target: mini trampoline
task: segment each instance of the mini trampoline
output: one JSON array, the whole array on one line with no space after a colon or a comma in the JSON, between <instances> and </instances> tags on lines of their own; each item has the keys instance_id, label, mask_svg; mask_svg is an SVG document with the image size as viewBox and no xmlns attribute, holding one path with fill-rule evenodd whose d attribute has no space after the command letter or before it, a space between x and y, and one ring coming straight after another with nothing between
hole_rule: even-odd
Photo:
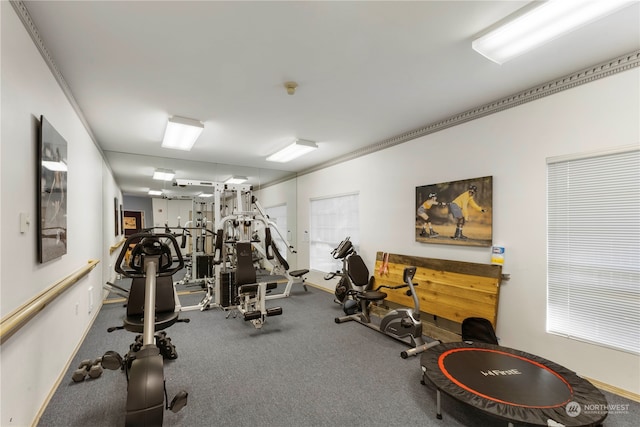
<instances>
[{"instance_id":1,"label":"mini trampoline","mask_svg":"<svg viewBox=\"0 0 640 427\"><path fill-rule=\"evenodd\" d=\"M507 421L510 426L514 424L534 426L600 426L607 415L607 401L603 394L589 382L568 369L546 359L517 350L490 344L456 342L443 344L433 347L421 356L421 366L423 373L423 382L429 381L437 388L437 417L441 419L441 391L463 403L474 407L490 415Z\"/></svg>"}]
</instances>

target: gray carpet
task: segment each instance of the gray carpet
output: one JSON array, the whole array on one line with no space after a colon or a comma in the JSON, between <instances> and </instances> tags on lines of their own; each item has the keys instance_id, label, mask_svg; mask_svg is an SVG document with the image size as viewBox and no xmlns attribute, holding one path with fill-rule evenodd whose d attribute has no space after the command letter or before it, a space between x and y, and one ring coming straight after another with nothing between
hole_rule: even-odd
<instances>
[{"instance_id":1,"label":"gray carpet","mask_svg":"<svg viewBox=\"0 0 640 427\"><path fill-rule=\"evenodd\" d=\"M421 385L419 357L403 360L399 353L407 346L356 323L334 324L334 317L342 314L340 307L332 302L334 295L312 287L306 292L296 284L289 298L266 302L268 306L283 306L283 315L270 318L260 331L240 318L225 318L227 313L219 309L184 312L180 317L192 319L190 324L179 323L166 330L178 350L179 358L165 363L165 374L169 400L182 388L190 393L188 405L178 414L165 410L164 426L387 426L391 425L454 426L506 426L506 422L491 418L446 396L442 398L443 421L435 418L436 396L434 387ZM106 333L107 327L120 325L124 310L121 304L108 304L103 307L65 377L42 416L39 425L46 427L95 426L123 426L126 397L126 380L123 371L106 371L100 378L74 383L71 379L72 372L82 360L101 356L106 350L127 351L135 335L124 330ZM604 425L612 427L635 427L640 416L640 404L606 393L609 404L626 405L627 409L608 416ZM196 304L201 296L196 294L181 297L182 306Z\"/></svg>"}]
</instances>

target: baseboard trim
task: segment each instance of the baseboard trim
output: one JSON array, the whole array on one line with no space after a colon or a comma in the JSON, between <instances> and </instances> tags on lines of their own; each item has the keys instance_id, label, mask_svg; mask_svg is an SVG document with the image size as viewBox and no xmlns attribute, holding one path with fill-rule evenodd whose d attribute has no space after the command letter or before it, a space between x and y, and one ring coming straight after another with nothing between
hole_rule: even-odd
<instances>
[{"instance_id":1,"label":"baseboard trim","mask_svg":"<svg viewBox=\"0 0 640 427\"><path fill-rule=\"evenodd\" d=\"M588 377L583 377L590 382L596 387L600 389L614 394L633 401L640 403L640 394L638 394L616 387Z\"/></svg>"},{"instance_id":2,"label":"baseboard trim","mask_svg":"<svg viewBox=\"0 0 640 427\"><path fill-rule=\"evenodd\" d=\"M58 378L52 387L37 413L30 427L37 427L43 414L55 393L64 379L73 359L79 350L85 340L99 313L103 304L99 304L94 310L94 314L82 337L73 351Z\"/></svg>"}]
</instances>

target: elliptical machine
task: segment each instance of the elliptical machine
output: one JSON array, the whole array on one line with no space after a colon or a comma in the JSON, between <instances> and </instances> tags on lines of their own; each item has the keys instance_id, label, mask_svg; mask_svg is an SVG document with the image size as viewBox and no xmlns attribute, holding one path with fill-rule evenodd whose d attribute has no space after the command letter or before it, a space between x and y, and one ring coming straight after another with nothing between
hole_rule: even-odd
<instances>
[{"instance_id":1,"label":"elliptical machine","mask_svg":"<svg viewBox=\"0 0 640 427\"><path fill-rule=\"evenodd\" d=\"M165 409L177 412L187 405L188 392L181 391L168 403L163 370L165 357L173 359L177 357L177 353L164 332L156 333L178 322L189 322L189 319L178 319L179 313L175 311L175 304L172 275L184 267L184 261L176 239L172 234L143 232L132 235L127 239L117 260L115 270L124 276L132 279L131 289L127 303L127 312L122 326L109 328L109 332L119 329L125 329L131 332L142 333L142 340L132 345L131 350L124 358L114 351L107 351L102 358L102 367L113 370L123 369L128 377L125 426L161 426ZM127 248L135 243L127 267L123 268L123 261ZM165 243L164 238L169 240L177 257L177 262L174 262L171 247Z\"/></svg>"},{"instance_id":2,"label":"elliptical machine","mask_svg":"<svg viewBox=\"0 0 640 427\"><path fill-rule=\"evenodd\" d=\"M438 345L441 341L426 343L423 338L423 330L420 315L420 307L419 300L416 294L413 281L416 271L416 267L406 267L403 273L404 284L399 286L390 286L384 285L378 286L375 290L371 290L371 281L362 285L361 290L353 289L347 292L353 298L354 304L344 304L343 306L346 316L334 318L336 323L342 323L350 321L355 321L377 331L389 336L406 344L410 344L411 348L401 352L401 357L405 359L423 352L429 348ZM399 289L409 287L406 294L413 297L414 308L399 308L390 311L382 317L379 325L372 323L370 316L370 304L380 302L386 298L387 294L379 290L383 288L392 289ZM356 255L349 258L349 274L356 273L363 277L368 277L368 270L360 257ZM359 283L354 279L355 284Z\"/></svg>"}]
</instances>

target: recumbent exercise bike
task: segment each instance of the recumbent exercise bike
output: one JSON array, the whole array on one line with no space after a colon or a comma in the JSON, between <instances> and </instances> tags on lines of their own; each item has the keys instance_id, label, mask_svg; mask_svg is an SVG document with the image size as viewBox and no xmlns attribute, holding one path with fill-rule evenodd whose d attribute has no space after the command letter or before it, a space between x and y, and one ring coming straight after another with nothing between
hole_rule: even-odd
<instances>
[{"instance_id":1,"label":"recumbent exercise bike","mask_svg":"<svg viewBox=\"0 0 640 427\"><path fill-rule=\"evenodd\" d=\"M438 340L428 343L424 342L422 323L420 317L420 306L413 281L417 268L413 267L404 268L403 275L404 284L397 286L380 285L375 290L371 289L373 282L369 277L369 272L363 260L359 255L354 254L349 256L347 262L348 266L347 271L351 281L354 286L346 291L347 294L343 304L343 309L345 316L335 318L335 323L342 323L350 321L355 321L404 343L411 345L410 349L401 352L401 357L405 359L423 352L429 348L439 344ZM379 290L383 288L392 289L410 288L406 291L407 296L412 296L414 303L414 309L408 308L397 308L386 313L382 318L379 325L373 323L370 317L370 305L384 300L388 294Z\"/></svg>"},{"instance_id":2,"label":"recumbent exercise bike","mask_svg":"<svg viewBox=\"0 0 640 427\"><path fill-rule=\"evenodd\" d=\"M169 404L164 377L164 358L175 359L177 355L175 348L164 332L156 333L169 327L178 322L189 322L189 319L178 319L179 313L175 311L175 296L173 286L173 274L184 268L184 261L178 244L174 236L168 233L152 234L151 229L128 237L116 262L115 271L132 280L123 326L110 328L109 332L120 329L141 334L123 359L116 351L107 351L102 358L102 367L113 370L123 369L128 377L125 426L162 426L164 410L168 409L176 413L187 404L188 392L180 391ZM127 267L122 267L127 249L131 245L135 245L131 253ZM176 255L177 261L173 259L172 248ZM170 242L170 247L165 241Z\"/></svg>"}]
</instances>

